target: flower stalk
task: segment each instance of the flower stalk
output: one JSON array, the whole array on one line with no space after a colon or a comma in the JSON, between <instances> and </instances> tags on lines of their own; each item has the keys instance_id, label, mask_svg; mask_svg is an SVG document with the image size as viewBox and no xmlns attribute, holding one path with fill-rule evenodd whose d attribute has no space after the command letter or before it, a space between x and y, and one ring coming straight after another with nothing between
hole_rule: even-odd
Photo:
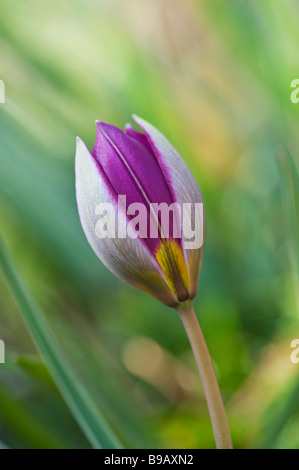
<instances>
[{"instance_id":1,"label":"flower stalk","mask_svg":"<svg viewBox=\"0 0 299 470\"><path fill-rule=\"evenodd\" d=\"M232 444L227 419L225 410L219 387L211 359L205 340L193 307L192 301L181 303L177 309L182 321L191 345L203 387L210 415L216 443L217 449L232 449Z\"/></svg>"}]
</instances>

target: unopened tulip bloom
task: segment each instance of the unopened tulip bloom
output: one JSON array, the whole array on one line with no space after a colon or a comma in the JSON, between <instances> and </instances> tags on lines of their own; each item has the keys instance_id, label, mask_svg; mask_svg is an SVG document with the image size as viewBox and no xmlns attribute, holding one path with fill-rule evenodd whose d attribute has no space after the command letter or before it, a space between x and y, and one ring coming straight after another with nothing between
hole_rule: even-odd
<instances>
[{"instance_id":1,"label":"unopened tulip bloom","mask_svg":"<svg viewBox=\"0 0 299 470\"><path fill-rule=\"evenodd\" d=\"M199 247L184 249L188 242L181 229L179 236L175 238L174 224L180 225L183 208L180 214L176 211L185 204L194 205L202 204L202 197L197 184L185 162L165 137L149 123L135 116L136 121L145 133L138 132L128 125L125 132L111 125L97 121L97 136L93 151L89 151L81 140L77 138L76 169L76 189L78 206L82 227L91 246L97 255L112 272L125 281L157 298L168 306L175 307L181 302L195 298L203 250L203 236ZM157 237L151 237L149 231L134 239L128 236L122 238L115 236L99 238L96 228L99 216L97 208L99 204L108 203L113 205L119 218L127 218L118 222L129 223L133 216L118 210L118 199L119 195L126 196L126 204L142 203L146 209L147 229L155 216L159 227ZM169 207L174 203L174 215L169 221L168 237L163 232L164 220L151 205L163 203ZM198 221L190 220L190 224L197 222L196 230L204 233L203 218Z\"/></svg>"},{"instance_id":2,"label":"unopened tulip bloom","mask_svg":"<svg viewBox=\"0 0 299 470\"><path fill-rule=\"evenodd\" d=\"M217 448L231 448L231 443L226 416L217 381L206 345L192 305L192 300L196 294L198 278L201 265L205 229L204 214L197 211L198 206L203 206L201 194L197 184L185 162L165 137L154 127L139 117L133 116L143 132L139 132L129 125L125 128L125 132L111 125L97 121L97 136L93 151L89 151L81 140L77 138L76 167L76 194L81 223L89 243L97 255L107 267L121 279L155 297L170 307L175 307L181 317L191 344L205 391L216 441ZM195 236L200 232L199 243L189 244L193 224ZM172 217L166 219L162 209L173 207ZM115 231L115 214L117 215L118 232ZM124 227L130 227L128 233L122 231ZM192 206L195 211L184 211ZM103 207L107 209L104 218ZM185 232L186 221L189 226ZM156 230L151 231L152 225Z\"/></svg>"}]
</instances>

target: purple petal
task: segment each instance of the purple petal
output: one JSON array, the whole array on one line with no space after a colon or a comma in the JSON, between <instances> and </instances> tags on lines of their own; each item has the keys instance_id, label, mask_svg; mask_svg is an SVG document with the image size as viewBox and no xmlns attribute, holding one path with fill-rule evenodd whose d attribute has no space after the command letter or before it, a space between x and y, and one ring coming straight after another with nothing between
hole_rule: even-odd
<instances>
[{"instance_id":1,"label":"purple petal","mask_svg":"<svg viewBox=\"0 0 299 470\"><path fill-rule=\"evenodd\" d=\"M153 215L150 209L150 203L165 203L169 205L173 202L169 189L155 155L148 144L145 144L144 137L135 131L129 130L132 137L114 126L108 124L97 122L97 135L93 155L102 167L111 185L118 195L126 195L127 199L127 205L135 203L142 203L148 208L147 215L147 228L149 228ZM158 238L151 238L147 237L146 242L154 254L160 242Z\"/></svg>"},{"instance_id":2,"label":"purple petal","mask_svg":"<svg viewBox=\"0 0 299 470\"><path fill-rule=\"evenodd\" d=\"M131 124L127 124L125 128L125 134L134 139L140 143L152 153L153 153L151 146L145 134L140 132L136 131Z\"/></svg>"}]
</instances>

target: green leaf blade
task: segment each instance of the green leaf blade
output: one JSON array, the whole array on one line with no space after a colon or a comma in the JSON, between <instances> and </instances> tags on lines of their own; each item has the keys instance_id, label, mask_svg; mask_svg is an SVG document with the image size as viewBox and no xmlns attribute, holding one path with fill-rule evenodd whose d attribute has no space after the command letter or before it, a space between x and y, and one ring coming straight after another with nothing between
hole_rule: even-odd
<instances>
[{"instance_id":1,"label":"green leaf blade","mask_svg":"<svg viewBox=\"0 0 299 470\"><path fill-rule=\"evenodd\" d=\"M44 358L56 384L59 390L78 423L88 439L94 448L109 448L113 449L122 447L119 441L107 424L100 412L91 400L87 392L78 381L76 377L69 367L61 352L60 347L50 329L42 313L31 297L15 269L8 253L3 243L0 238L0 262L8 283L34 341Z\"/></svg>"}]
</instances>

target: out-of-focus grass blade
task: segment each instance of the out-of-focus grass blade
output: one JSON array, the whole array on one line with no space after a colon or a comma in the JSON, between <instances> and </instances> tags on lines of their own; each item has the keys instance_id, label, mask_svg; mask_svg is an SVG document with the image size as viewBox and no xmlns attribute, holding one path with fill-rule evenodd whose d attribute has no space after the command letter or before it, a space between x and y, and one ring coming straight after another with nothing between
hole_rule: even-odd
<instances>
[{"instance_id":1,"label":"out-of-focus grass blade","mask_svg":"<svg viewBox=\"0 0 299 470\"><path fill-rule=\"evenodd\" d=\"M17 355L12 358L16 364L26 371L32 376L36 378L39 382L44 383L47 387L51 387L52 389L57 390L55 383L44 362L40 358L40 357L28 355Z\"/></svg>"},{"instance_id":2,"label":"out-of-focus grass blade","mask_svg":"<svg viewBox=\"0 0 299 470\"><path fill-rule=\"evenodd\" d=\"M280 148L278 152L278 164L281 178L282 188L282 195L283 195L287 221L292 241L292 258L297 275L299 280L299 176L294 162L288 150L284 148Z\"/></svg>"},{"instance_id":3,"label":"out-of-focus grass blade","mask_svg":"<svg viewBox=\"0 0 299 470\"><path fill-rule=\"evenodd\" d=\"M90 449L91 446L69 409L60 393L41 356L36 354L21 356L7 352L6 356L5 367L0 368L0 376L1 390L10 399L12 406L16 402L20 408L26 412L28 418L21 420L26 422L25 432L23 432L22 422L18 422L18 413L7 412L7 406L1 406L0 413L0 421L4 422L2 433L0 431L0 440L3 435L5 441L13 448L21 446L32 448L42 448L46 445L51 448L72 449ZM31 433L31 423L33 423L33 431L36 427L36 423L42 428L40 432ZM49 438L44 437L44 444L39 441L44 429Z\"/></svg>"},{"instance_id":4,"label":"out-of-focus grass blade","mask_svg":"<svg viewBox=\"0 0 299 470\"><path fill-rule=\"evenodd\" d=\"M282 147L278 149L277 156L278 166L280 175L285 214L285 217L291 242L290 247L291 260L298 280L299 280L299 176L293 159L287 149ZM268 408L263 419L262 436L260 443L260 448L275 448L280 435L282 431L290 420L298 411L298 403L299 383L297 377L286 391L284 391Z\"/></svg>"},{"instance_id":5,"label":"out-of-focus grass blade","mask_svg":"<svg viewBox=\"0 0 299 470\"><path fill-rule=\"evenodd\" d=\"M0 262L5 275L17 303L34 340L44 357L57 386L74 416L92 445L96 448L118 448L122 446L112 432L99 411L91 400L89 396L70 369L61 352L60 348L47 323L42 313L29 294L22 282L13 265L9 255L1 239L0 240Z\"/></svg>"},{"instance_id":6,"label":"out-of-focus grass blade","mask_svg":"<svg viewBox=\"0 0 299 470\"><path fill-rule=\"evenodd\" d=\"M48 449L58 449L62 448L62 442L47 429L44 424L31 413L22 406L13 398L11 396L8 390L4 390L2 385L0 392L0 411L1 417L5 424L14 429L14 434L31 448Z\"/></svg>"},{"instance_id":7,"label":"out-of-focus grass blade","mask_svg":"<svg viewBox=\"0 0 299 470\"><path fill-rule=\"evenodd\" d=\"M267 409L262 419L262 423L261 436L258 447L264 449L273 448L277 448L277 442L281 433L285 428L288 422L298 413L299 407L298 403L299 385L298 379L296 377L287 389L283 391L270 405Z\"/></svg>"}]
</instances>

